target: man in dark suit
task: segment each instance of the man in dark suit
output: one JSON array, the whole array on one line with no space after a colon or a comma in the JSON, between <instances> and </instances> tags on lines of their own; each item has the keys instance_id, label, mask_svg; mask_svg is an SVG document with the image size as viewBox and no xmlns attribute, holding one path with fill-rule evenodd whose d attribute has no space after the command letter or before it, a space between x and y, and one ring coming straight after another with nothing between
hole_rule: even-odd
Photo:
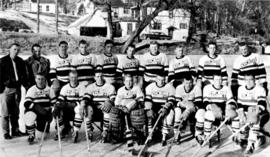
<instances>
[{"instance_id":1,"label":"man in dark suit","mask_svg":"<svg viewBox=\"0 0 270 157\"><path fill-rule=\"evenodd\" d=\"M26 64L28 69L28 74L30 85L30 86L35 85L35 76L37 73L42 74L46 77L47 83L50 84L49 75L48 76L50 69L50 61L46 58L42 56L41 55L41 46L38 44L34 44L32 47L32 56L26 59Z\"/></svg>"},{"instance_id":2,"label":"man in dark suit","mask_svg":"<svg viewBox=\"0 0 270 157\"><path fill-rule=\"evenodd\" d=\"M20 45L16 43L15 43L10 46L10 50L9 54L5 56L0 59L0 103L1 111L2 131L4 135L4 139L11 139L13 135L14 136L20 136L25 135L19 129L19 125L18 121L19 117L19 106L21 95L21 85L23 85L27 90L29 86L28 81L26 64L22 58L18 57L18 53L20 52ZM11 135L9 129L11 124Z\"/></svg>"}]
</instances>

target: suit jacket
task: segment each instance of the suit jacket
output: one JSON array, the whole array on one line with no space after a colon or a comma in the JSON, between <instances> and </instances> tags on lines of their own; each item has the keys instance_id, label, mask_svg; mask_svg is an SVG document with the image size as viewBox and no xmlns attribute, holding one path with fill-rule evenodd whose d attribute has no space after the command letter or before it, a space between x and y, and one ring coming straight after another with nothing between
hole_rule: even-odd
<instances>
[{"instance_id":1,"label":"suit jacket","mask_svg":"<svg viewBox=\"0 0 270 157\"><path fill-rule=\"evenodd\" d=\"M9 55L6 55L0 59L0 93L2 93L4 91L5 87L12 88L19 88L22 84L27 90L29 86L28 77L26 65L23 59L17 56L14 60L16 66L18 78L18 81L16 81L16 79L12 61Z\"/></svg>"},{"instance_id":2,"label":"suit jacket","mask_svg":"<svg viewBox=\"0 0 270 157\"><path fill-rule=\"evenodd\" d=\"M49 84L50 84L49 74L50 70L50 61L46 58L41 56L39 59L37 59L32 56L29 57L29 58L25 60L28 72L28 74L30 86L35 85L35 76L37 73L41 73L44 74Z\"/></svg>"}]
</instances>

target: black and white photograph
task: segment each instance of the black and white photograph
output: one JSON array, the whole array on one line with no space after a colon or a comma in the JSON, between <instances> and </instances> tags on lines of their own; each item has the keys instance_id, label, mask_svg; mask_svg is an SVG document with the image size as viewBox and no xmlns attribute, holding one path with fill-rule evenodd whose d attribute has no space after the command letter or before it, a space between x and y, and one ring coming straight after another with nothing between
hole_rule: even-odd
<instances>
[{"instance_id":1,"label":"black and white photograph","mask_svg":"<svg viewBox=\"0 0 270 157\"><path fill-rule=\"evenodd\" d=\"M269 93L270 83L270 0L0 0L0 157L270 157L270 97Z\"/></svg>"}]
</instances>

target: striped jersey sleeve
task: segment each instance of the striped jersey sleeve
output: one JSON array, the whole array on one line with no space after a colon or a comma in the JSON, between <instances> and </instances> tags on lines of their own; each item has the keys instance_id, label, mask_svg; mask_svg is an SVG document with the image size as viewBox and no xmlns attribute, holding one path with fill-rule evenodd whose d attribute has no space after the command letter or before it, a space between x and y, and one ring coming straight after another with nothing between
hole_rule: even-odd
<instances>
[{"instance_id":1,"label":"striped jersey sleeve","mask_svg":"<svg viewBox=\"0 0 270 157\"><path fill-rule=\"evenodd\" d=\"M50 96L50 89L47 85L44 89L37 88L37 86L35 85L30 88L29 89L26 94L25 100L24 102L25 106L29 107L30 103L31 105L32 103L41 105L43 107L50 107L52 104Z\"/></svg>"}]
</instances>

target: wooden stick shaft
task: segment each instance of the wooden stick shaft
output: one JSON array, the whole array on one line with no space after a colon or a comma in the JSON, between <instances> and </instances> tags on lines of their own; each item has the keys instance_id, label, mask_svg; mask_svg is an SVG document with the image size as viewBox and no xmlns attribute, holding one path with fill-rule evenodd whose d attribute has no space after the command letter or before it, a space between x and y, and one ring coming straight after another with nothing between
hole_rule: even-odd
<instances>
[{"instance_id":1,"label":"wooden stick shaft","mask_svg":"<svg viewBox=\"0 0 270 157\"><path fill-rule=\"evenodd\" d=\"M62 157L62 150L61 137L60 132L59 119L57 116L56 118L57 131L58 137L58 143L60 151L60 156Z\"/></svg>"},{"instance_id":2,"label":"wooden stick shaft","mask_svg":"<svg viewBox=\"0 0 270 157\"><path fill-rule=\"evenodd\" d=\"M144 146L142 147L137 157L140 157L147 144L150 139L150 138L152 135L154 131L154 130L156 127L158 123L162 116L161 114L160 114L157 120L156 121L156 122L153 127L145 142Z\"/></svg>"},{"instance_id":3,"label":"wooden stick shaft","mask_svg":"<svg viewBox=\"0 0 270 157\"><path fill-rule=\"evenodd\" d=\"M46 130L49 122L46 122L44 130L42 134L41 140L39 146L38 153L37 157L40 157L40 155L43 143L45 135Z\"/></svg>"}]
</instances>

